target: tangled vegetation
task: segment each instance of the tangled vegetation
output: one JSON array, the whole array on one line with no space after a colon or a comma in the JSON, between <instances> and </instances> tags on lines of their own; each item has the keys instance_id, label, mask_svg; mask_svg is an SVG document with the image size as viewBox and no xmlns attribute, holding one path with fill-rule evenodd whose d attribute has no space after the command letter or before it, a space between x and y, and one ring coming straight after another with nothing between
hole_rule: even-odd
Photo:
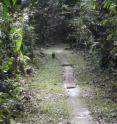
<instances>
[{"instance_id":1,"label":"tangled vegetation","mask_svg":"<svg viewBox=\"0 0 117 124\"><path fill-rule=\"evenodd\" d=\"M26 68L31 62L32 57L33 59L33 54L32 50L33 46L33 39L32 41L33 33L33 29L31 24L29 24L29 18L28 20L30 8L25 8L28 3L22 2L15 0L2 0L0 3L0 118L1 122L3 120L8 124L10 120L8 119L12 118L16 118L20 111L23 111L23 104L21 101L21 94L22 90L20 84L18 83L19 79L19 74L25 74L26 72Z\"/></svg>"},{"instance_id":2,"label":"tangled vegetation","mask_svg":"<svg viewBox=\"0 0 117 124\"><path fill-rule=\"evenodd\" d=\"M40 48L40 46L48 47L50 44L65 43L69 43L71 48L77 50L81 49L86 51L94 58L97 65L103 70L108 69L111 75L112 73L116 79L117 71L117 0L1 0L0 3L0 123L4 122L5 124L9 124L10 119L16 118L19 113L24 110L23 101L24 96L22 96L22 87L20 83L20 77L32 73L32 64L36 62L35 55L35 49ZM117 85L115 85L113 90L117 90ZM44 56L40 50L40 57Z\"/></svg>"}]
</instances>

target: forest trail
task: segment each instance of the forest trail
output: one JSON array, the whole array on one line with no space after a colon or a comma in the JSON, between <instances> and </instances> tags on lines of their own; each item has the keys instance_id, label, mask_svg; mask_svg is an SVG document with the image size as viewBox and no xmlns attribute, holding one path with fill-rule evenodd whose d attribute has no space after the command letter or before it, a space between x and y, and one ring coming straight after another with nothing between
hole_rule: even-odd
<instances>
[{"instance_id":1,"label":"forest trail","mask_svg":"<svg viewBox=\"0 0 117 124\"><path fill-rule=\"evenodd\" d=\"M65 93L68 97L68 104L70 104L71 110L69 112L69 117L70 115L69 122L71 124L96 124L95 120L94 122L90 114L90 112L86 106L86 103L83 103L81 99L82 95L81 97L81 92L80 88L77 84L77 80L75 79L74 70L71 63L69 63L65 55L63 55L62 60L64 72L64 83Z\"/></svg>"},{"instance_id":2,"label":"forest trail","mask_svg":"<svg viewBox=\"0 0 117 124\"><path fill-rule=\"evenodd\" d=\"M33 96L31 102L31 107L29 102L29 108L28 106L26 110L30 112L28 114L27 111L25 117L20 119L18 122L21 124L51 124L97 124L97 122L92 117L87 105L87 101L85 101L83 97L84 93L84 91L81 85L81 83L85 83L80 80L80 76L82 75L84 80L86 75L81 73L81 75L76 75L76 70L74 69L77 69L77 71L81 72L80 68L85 69L86 69L86 60L83 60L83 59L82 55L78 55L71 50L65 49L69 46L60 45L56 46L55 46L44 49L44 53L45 53L47 57L45 58L46 64L43 64L37 72L36 75L33 80L29 85L31 94L33 94L34 98ZM52 53L55 53L55 58L52 58ZM87 87L86 85L86 89L89 89L88 85ZM92 92L92 89L89 90Z\"/></svg>"},{"instance_id":3,"label":"forest trail","mask_svg":"<svg viewBox=\"0 0 117 124\"><path fill-rule=\"evenodd\" d=\"M73 124L78 123L91 124L95 123L104 124L117 124L117 0L0 0L0 124L25 124Z\"/></svg>"},{"instance_id":4,"label":"forest trail","mask_svg":"<svg viewBox=\"0 0 117 124\"><path fill-rule=\"evenodd\" d=\"M75 77L74 70L74 63L70 63L68 59L69 59L69 57L72 53L74 51L66 50L65 50L65 46L63 45L64 47L59 47L61 48L57 47L53 48L54 49L50 52L48 49L48 53L54 52L56 54L56 58L60 60L61 62L61 64L63 68L63 84L66 97L67 95L67 100L69 108L68 109L69 117L68 122L62 122L59 124L67 124L65 123L70 124L96 124L98 123L94 121L89 110L88 111L88 107L85 105L87 104L83 102L81 97L83 96L81 94L82 90L80 90L80 86L77 85L78 83Z\"/></svg>"}]
</instances>

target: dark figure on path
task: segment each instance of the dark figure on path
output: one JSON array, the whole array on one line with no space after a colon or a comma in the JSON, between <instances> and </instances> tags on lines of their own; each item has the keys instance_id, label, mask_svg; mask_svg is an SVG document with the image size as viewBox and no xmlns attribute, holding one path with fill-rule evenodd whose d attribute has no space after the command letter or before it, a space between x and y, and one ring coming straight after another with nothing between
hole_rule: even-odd
<instances>
[{"instance_id":1,"label":"dark figure on path","mask_svg":"<svg viewBox=\"0 0 117 124\"><path fill-rule=\"evenodd\" d=\"M52 52L52 59L55 59L55 54L56 53Z\"/></svg>"}]
</instances>

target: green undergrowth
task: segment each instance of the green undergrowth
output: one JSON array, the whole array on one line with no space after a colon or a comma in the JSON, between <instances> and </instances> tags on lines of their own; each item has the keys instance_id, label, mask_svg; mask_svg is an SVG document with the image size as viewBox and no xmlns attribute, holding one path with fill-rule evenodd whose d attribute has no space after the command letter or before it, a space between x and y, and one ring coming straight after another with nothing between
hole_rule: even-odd
<instances>
[{"instance_id":1,"label":"green undergrowth","mask_svg":"<svg viewBox=\"0 0 117 124\"><path fill-rule=\"evenodd\" d=\"M46 58L43 63L47 63L46 64L42 64L41 67L37 70L35 75L29 85L29 90L31 95L31 99L30 102L26 103L26 110L22 119L19 119L19 123L24 124L56 124L63 121L68 118L67 104L67 100L64 94L63 83L63 75L62 77L63 72L62 68L60 65L60 61L57 59L52 59L51 54L48 54Z\"/></svg>"},{"instance_id":2,"label":"green undergrowth","mask_svg":"<svg viewBox=\"0 0 117 124\"><path fill-rule=\"evenodd\" d=\"M92 62L92 60L90 56L86 53L83 52L85 51L80 51L76 53L78 54L71 52L73 51L67 51L66 54L67 58L68 58L70 63L73 64L74 69L75 71L75 75L78 81L78 85L80 85L82 89L82 93L83 99L87 104L89 108L92 113L93 117L99 121L99 122L103 121L107 122L114 123L117 121L117 97L116 93L117 81L110 77L109 78L109 74L106 71L104 72L96 66L94 62Z\"/></svg>"}]
</instances>

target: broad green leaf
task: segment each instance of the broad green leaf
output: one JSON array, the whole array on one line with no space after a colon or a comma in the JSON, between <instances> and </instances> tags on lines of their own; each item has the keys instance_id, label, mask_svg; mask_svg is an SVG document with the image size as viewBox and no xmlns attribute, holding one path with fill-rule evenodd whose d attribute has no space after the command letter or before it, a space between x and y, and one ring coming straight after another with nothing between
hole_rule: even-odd
<instances>
[{"instance_id":1,"label":"broad green leaf","mask_svg":"<svg viewBox=\"0 0 117 124\"><path fill-rule=\"evenodd\" d=\"M22 43L22 36L21 32L18 32L18 39L16 41L16 50L15 48L16 52L20 51L20 50Z\"/></svg>"},{"instance_id":2,"label":"broad green leaf","mask_svg":"<svg viewBox=\"0 0 117 124\"><path fill-rule=\"evenodd\" d=\"M22 45L22 38L23 40L22 35L22 29L16 29L14 26L11 30L11 32L12 32L14 36L15 34L17 38L15 42L16 42L15 45L15 52L19 52Z\"/></svg>"},{"instance_id":3,"label":"broad green leaf","mask_svg":"<svg viewBox=\"0 0 117 124\"><path fill-rule=\"evenodd\" d=\"M12 0L13 5L15 5L17 1L18 0Z\"/></svg>"}]
</instances>

